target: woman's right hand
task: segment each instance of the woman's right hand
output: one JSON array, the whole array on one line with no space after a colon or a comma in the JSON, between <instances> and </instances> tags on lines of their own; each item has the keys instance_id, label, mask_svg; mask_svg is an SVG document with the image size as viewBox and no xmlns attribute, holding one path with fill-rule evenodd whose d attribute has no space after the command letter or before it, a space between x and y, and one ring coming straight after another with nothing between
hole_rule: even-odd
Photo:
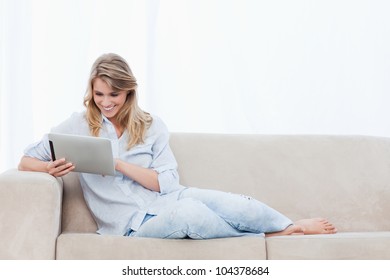
<instances>
[{"instance_id":1,"label":"woman's right hand","mask_svg":"<svg viewBox=\"0 0 390 280\"><path fill-rule=\"evenodd\" d=\"M51 175L57 177L61 177L67 174L73 170L74 170L75 166L70 162L66 162L65 158L62 158L57 160L49 162L46 167L47 172Z\"/></svg>"}]
</instances>

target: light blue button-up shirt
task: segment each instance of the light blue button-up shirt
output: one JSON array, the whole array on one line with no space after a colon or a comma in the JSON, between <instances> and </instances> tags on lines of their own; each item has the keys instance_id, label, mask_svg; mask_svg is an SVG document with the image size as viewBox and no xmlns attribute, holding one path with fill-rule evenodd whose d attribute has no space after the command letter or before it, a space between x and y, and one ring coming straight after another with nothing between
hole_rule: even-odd
<instances>
[{"instance_id":1,"label":"light blue button-up shirt","mask_svg":"<svg viewBox=\"0 0 390 280\"><path fill-rule=\"evenodd\" d=\"M113 157L142 167L154 169L158 174L158 179L160 187L160 192L154 192L143 187L135 181L119 172L114 176L105 176L83 173L79 173L80 181L85 199L98 225L98 233L105 234L124 235L129 228L136 232L147 214L156 215L168 204L177 199L180 192L184 187L179 184L179 176L177 172L177 164L169 145L169 133L165 125L160 118L153 116L153 121L151 126L147 131L144 143L127 150L128 136L126 132L118 139L113 123L103 116L100 137L109 138L112 144ZM85 117L85 112L75 113L68 119L51 130L56 133L83 135L90 135L88 124ZM26 156L33 157L43 161L50 161L51 157L47 133L42 140L27 147L25 151Z\"/></svg>"}]
</instances>

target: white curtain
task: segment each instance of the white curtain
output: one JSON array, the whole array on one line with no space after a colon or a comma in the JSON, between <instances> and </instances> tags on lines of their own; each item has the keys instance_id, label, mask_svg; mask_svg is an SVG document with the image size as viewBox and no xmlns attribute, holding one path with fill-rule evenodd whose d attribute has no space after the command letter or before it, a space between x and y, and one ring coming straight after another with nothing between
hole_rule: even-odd
<instances>
[{"instance_id":1,"label":"white curtain","mask_svg":"<svg viewBox=\"0 0 390 280\"><path fill-rule=\"evenodd\" d=\"M280 0L275 1L249 0L107 0L56 0L0 0L1 34L0 93L1 119L0 133L1 171L16 167L25 145L37 140L53 126L65 119L74 111L83 110L82 101L91 64L103 52L116 52L127 59L139 82L140 105L146 110L163 118L171 131L234 133L293 134L364 134L390 137L389 83L390 71L390 2L385 0L362 0L298 1Z\"/></svg>"},{"instance_id":2,"label":"white curtain","mask_svg":"<svg viewBox=\"0 0 390 280\"><path fill-rule=\"evenodd\" d=\"M16 166L16 155L20 155L24 143L23 138L32 134L33 130L32 123L32 91L31 62L32 58L31 45L31 6L29 1L9 1L1 0L0 13L1 24L0 33L0 93L0 152L1 158L0 172L6 168L12 167Z\"/></svg>"}]
</instances>

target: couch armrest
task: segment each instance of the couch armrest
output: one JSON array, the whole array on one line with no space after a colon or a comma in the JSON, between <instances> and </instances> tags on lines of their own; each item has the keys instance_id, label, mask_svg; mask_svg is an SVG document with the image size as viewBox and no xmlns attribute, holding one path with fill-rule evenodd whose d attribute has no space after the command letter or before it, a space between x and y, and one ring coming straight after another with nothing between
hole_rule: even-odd
<instances>
[{"instance_id":1,"label":"couch armrest","mask_svg":"<svg viewBox=\"0 0 390 280\"><path fill-rule=\"evenodd\" d=\"M0 174L0 259L55 259L56 239L60 233L61 227L62 180L45 173L20 171L13 169Z\"/></svg>"}]
</instances>

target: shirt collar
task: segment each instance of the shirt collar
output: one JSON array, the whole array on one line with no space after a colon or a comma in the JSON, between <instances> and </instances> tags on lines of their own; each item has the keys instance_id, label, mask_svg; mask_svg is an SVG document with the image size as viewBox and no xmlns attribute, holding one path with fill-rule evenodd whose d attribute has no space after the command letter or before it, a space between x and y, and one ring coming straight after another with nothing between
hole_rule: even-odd
<instances>
[{"instance_id":1,"label":"shirt collar","mask_svg":"<svg viewBox=\"0 0 390 280\"><path fill-rule=\"evenodd\" d=\"M106 122L111 124L111 121L106 117L102 114L101 113L102 118L101 119L101 123Z\"/></svg>"}]
</instances>

